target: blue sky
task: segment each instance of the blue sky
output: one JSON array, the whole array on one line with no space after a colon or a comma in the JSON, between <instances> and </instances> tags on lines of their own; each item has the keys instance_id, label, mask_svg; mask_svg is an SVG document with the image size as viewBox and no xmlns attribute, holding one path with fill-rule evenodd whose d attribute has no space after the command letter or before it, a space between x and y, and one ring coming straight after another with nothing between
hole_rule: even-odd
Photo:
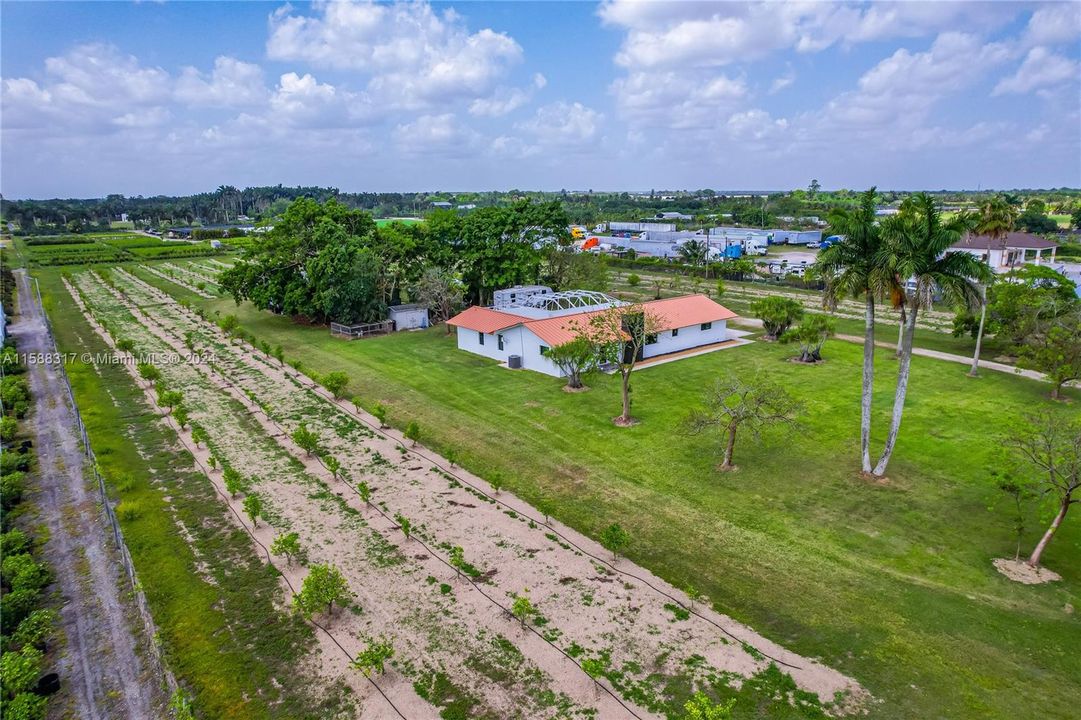
<instances>
[{"instance_id":1,"label":"blue sky","mask_svg":"<svg viewBox=\"0 0 1081 720\"><path fill-rule=\"evenodd\" d=\"M760 3L610 2L318 3L235 2L97 3L4 2L1 6L0 189L7 198L190 193L228 184L329 184L345 190L618 189L676 188L775 189L802 187L815 177L826 187L945 188L1081 187L1081 3L942 2Z\"/></svg>"}]
</instances>

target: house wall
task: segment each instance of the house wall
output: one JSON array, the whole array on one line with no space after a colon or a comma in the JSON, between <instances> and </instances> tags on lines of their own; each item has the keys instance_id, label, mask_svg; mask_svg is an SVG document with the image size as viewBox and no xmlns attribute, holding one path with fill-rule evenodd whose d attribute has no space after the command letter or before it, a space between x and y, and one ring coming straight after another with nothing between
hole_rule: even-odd
<instances>
[{"instance_id":1,"label":"house wall","mask_svg":"<svg viewBox=\"0 0 1081 720\"><path fill-rule=\"evenodd\" d=\"M673 336L671 331L665 331L659 334L657 342L646 346L643 351L643 359L714 343L722 342L728 339L727 335L726 320L713 322L711 328L707 330L701 330L699 325L680 328L677 335Z\"/></svg>"}]
</instances>

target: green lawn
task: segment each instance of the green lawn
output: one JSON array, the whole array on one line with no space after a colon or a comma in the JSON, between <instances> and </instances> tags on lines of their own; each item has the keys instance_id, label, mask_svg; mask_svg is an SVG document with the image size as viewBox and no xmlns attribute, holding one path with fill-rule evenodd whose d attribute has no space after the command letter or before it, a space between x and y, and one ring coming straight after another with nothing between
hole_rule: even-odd
<instances>
[{"instance_id":1,"label":"green lawn","mask_svg":"<svg viewBox=\"0 0 1081 720\"><path fill-rule=\"evenodd\" d=\"M996 505L987 472L998 463L1001 440L1023 411L1048 407L1064 416L1076 413L1076 405L1050 405L1044 385L993 372L970 381L963 366L916 357L904 426L887 485L861 481L856 471L860 345L834 341L826 346L827 363L811 368L786 362L791 348L760 343L643 370L634 377L636 428L616 429L608 420L619 411L618 390L612 378L595 379L590 393L571 396L560 391L561 382L538 374L503 370L490 361L458 351L440 329L349 342L229 300L197 301L222 313L236 313L257 339L283 345L287 358L300 358L309 371L345 370L363 401L388 405L394 425L418 420L425 443L437 449L455 448L462 463L482 475L500 471L510 489L534 503L550 503L557 518L590 534L617 520L635 537L628 556L677 584L693 583L722 610L798 652L814 656L856 677L881 701L870 714L882 718L1042 718L1074 716L1081 691L1081 624L1065 607L1081 607L1081 519L1070 518L1046 557L1046 564L1063 575L1063 583L1035 588L1013 584L995 573L990 559L1012 554L1011 528L1005 504ZM737 447L738 472L719 476L716 438L685 436L679 423L719 372L751 373L758 370L778 377L807 404L800 427L771 434L758 443L746 436ZM895 363L882 351L876 387L876 440L880 441L889 410ZM1031 546L1045 518L1032 517L1025 544Z\"/></svg>"}]
</instances>

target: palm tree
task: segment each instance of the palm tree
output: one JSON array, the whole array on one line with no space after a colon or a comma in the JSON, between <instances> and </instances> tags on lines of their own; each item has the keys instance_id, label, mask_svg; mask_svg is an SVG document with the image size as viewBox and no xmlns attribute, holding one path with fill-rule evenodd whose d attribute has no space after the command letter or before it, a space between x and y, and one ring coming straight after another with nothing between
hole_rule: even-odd
<instances>
[{"instance_id":1,"label":"palm tree","mask_svg":"<svg viewBox=\"0 0 1081 720\"><path fill-rule=\"evenodd\" d=\"M816 271L825 282L824 305L829 310L835 310L840 299L846 296L863 299L865 303L865 327L861 406L861 439L862 469L865 474L871 472L870 444L871 406L873 385L875 334L875 300L889 294L892 277L881 268L881 239L879 226L875 219L876 188L872 187L861 195L859 206L853 209L837 208L828 215L830 232L843 238L822 251L816 263Z\"/></svg>"},{"instance_id":2,"label":"palm tree","mask_svg":"<svg viewBox=\"0 0 1081 720\"><path fill-rule=\"evenodd\" d=\"M991 237L994 241L1005 238L1008 233L1013 230L1018 213L1016 207L1012 206L1002 195L996 195L983 203L980 207L976 216L974 229L977 234ZM978 370L987 310L987 288L984 284L981 288L981 296L980 301L981 313L972 365L968 375L975 378L978 374Z\"/></svg>"},{"instance_id":3,"label":"palm tree","mask_svg":"<svg viewBox=\"0 0 1081 720\"><path fill-rule=\"evenodd\" d=\"M893 275L896 287L903 288L901 298L907 305L904 332L891 423L884 450L873 471L874 476L884 475L895 445L901 423L910 372L914 331L919 310L932 305L936 294L951 305L963 304L971 308L980 301L980 284L990 280L991 270L987 264L966 252L948 252L959 240L967 219L960 216L944 223L934 200L922 192L904 201L898 214L883 222L879 264ZM913 281L915 287L903 287Z\"/></svg>"}]
</instances>

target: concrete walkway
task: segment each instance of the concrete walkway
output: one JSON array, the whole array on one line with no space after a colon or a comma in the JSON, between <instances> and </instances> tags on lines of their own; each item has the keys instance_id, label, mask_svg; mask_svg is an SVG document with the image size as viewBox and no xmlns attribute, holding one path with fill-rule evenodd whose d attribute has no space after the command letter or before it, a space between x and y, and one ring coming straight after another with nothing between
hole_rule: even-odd
<instances>
[{"instance_id":1,"label":"concrete walkway","mask_svg":"<svg viewBox=\"0 0 1081 720\"><path fill-rule=\"evenodd\" d=\"M1043 382L1050 382L1044 373L1032 370L1022 369L1010 364L981 359L978 368L1011 374L1016 376ZM913 347L913 355L971 366L972 357L917 347ZM864 337L856 335L836 334L834 339L860 344L864 343ZM742 326L762 328L762 322L755 318L739 317L738 322ZM888 348L892 350L896 350L896 343L887 341L876 341L876 347ZM1077 382L1066 383L1066 387L1079 387Z\"/></svg>"}]
</instances>

